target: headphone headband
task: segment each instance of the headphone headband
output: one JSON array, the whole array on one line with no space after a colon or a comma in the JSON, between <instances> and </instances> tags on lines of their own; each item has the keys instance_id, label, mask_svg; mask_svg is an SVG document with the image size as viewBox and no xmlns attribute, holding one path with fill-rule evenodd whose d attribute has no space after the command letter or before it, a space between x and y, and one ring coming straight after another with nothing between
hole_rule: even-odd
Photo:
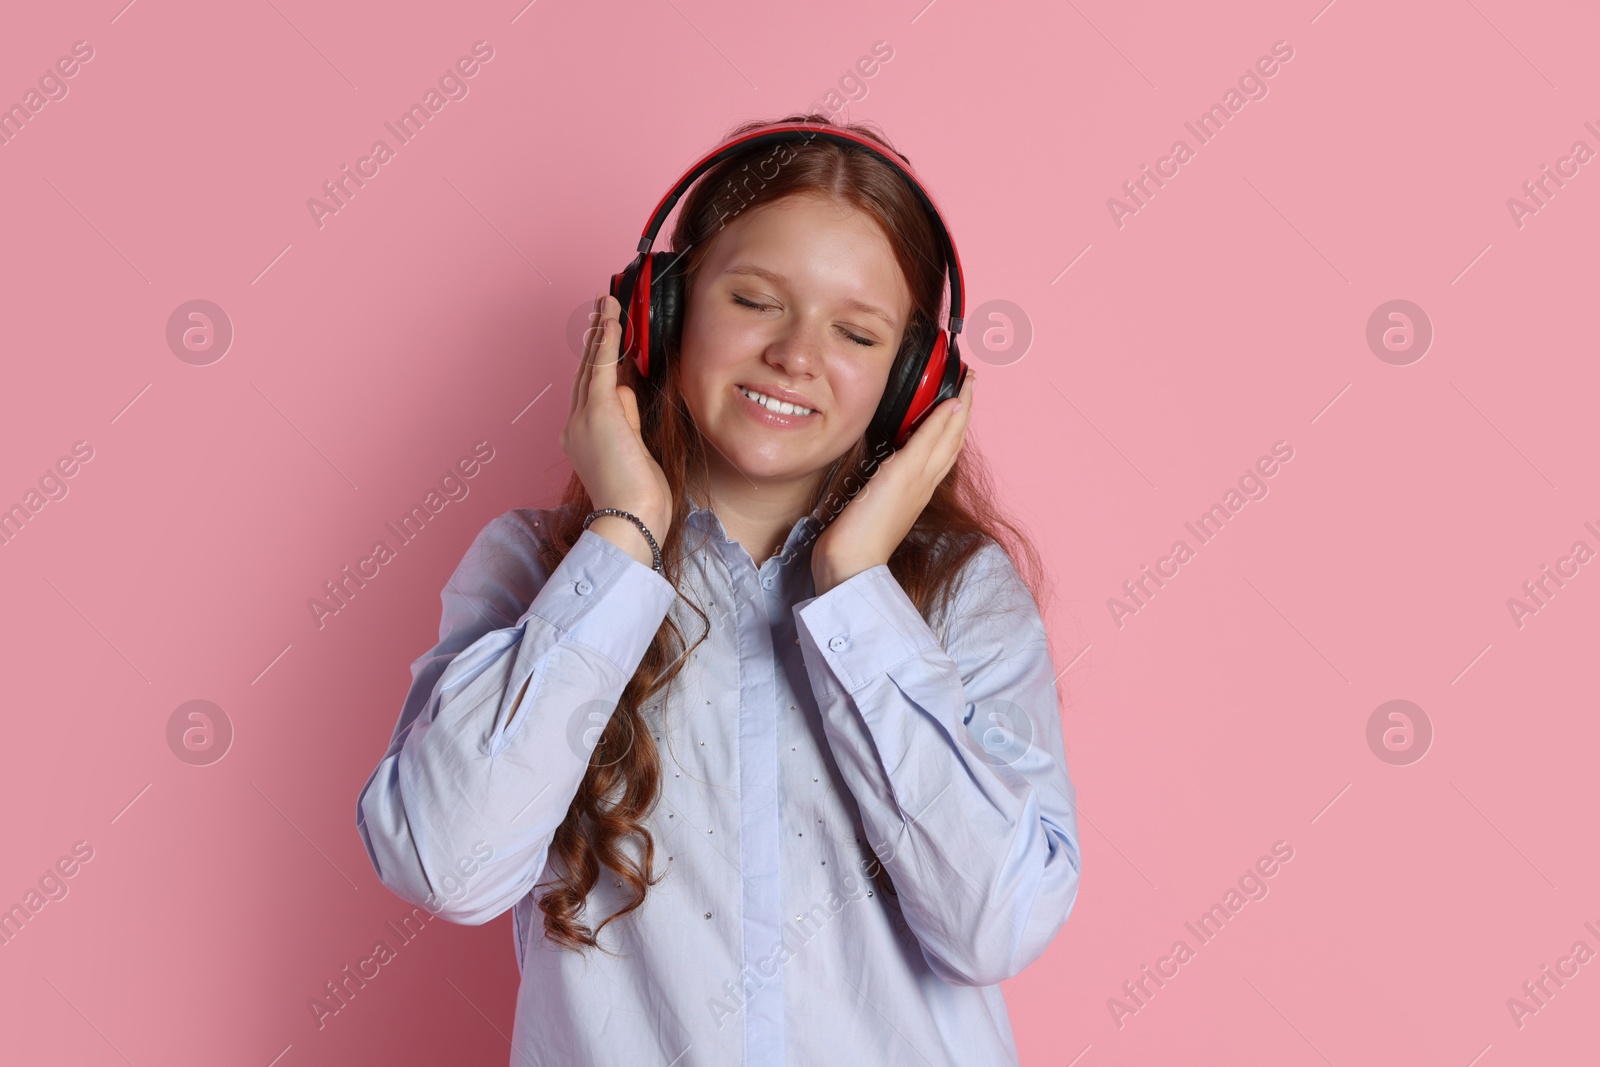
<instances>
[{"instance_id":1,"label":"headphone headband","mask_svg":"<svg viewBox=\"0 0 1600 1067\"><path fill-rule=\"evenodd\" d=\"M691 183L715 164L740 151L766 144L820 139L837 144L862 148L890 165L903 176L930 218L948 266L950 293L949 334L959 334L963 324L964 290L962 269L953 241L931 196L905 163L885 151L884 147L869 138L831 126L806 122L788 122L769 124L747 132L719 146L686 171L657 205L646 224L637 247L639 253L648 255L666 218Z\"/></svg>"}]
</instances>

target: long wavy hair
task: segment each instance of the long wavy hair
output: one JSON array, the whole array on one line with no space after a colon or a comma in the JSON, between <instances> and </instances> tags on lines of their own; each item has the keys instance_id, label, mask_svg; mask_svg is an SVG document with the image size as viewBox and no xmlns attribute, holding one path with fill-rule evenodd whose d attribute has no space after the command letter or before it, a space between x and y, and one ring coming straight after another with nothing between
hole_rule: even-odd
<instances>
[{"instance_id":1,"label":"long wavy hair","mask_svg":"<svg viewBox=\"0 0 1600 1067\"><path fill-rule=\"evenodd\" d=\"M660 799L663 760L641 707L668 687L709 632L709 618L679 585L685 556L686 488L706 486L707 448L681 397L674 338L668 345L668 376L663 389L653 389L630 359L620 362L619 384L629 385L638 397L641 437L665 475L672 493L673 518L661 550L664 575L705 626L690 645L669 612L644 655L592 752L588 769L553 840L550 853L559 874L538 899L548 940L575 951L598 946L598 930L637 909L662 875L651 876L656 848L644 821ZM916 331L942 319L945 272L936 236L919 202L896 171L863 149L816 140L788 144L793 154L769 178L759 162L772 154L766 146L730 156L706 171L685 196L671 238L671 250L680 253L686 298L702 261L728 219L787 197L806 194L846 203L875 219L887 237L913 297L914 316L895 366L912 350ZM910 531L888 560L889 570L930 625L950 601L953 580L969 557L991 539L1005 550L1042 610L1044 578L1037 552L1019 528L1000 515L991 476L969 439ZM826 524L874 469L865 436L826 470L811 501L812 513ZM541 550L543 564L552 572L577 541L593 501L575 472L568 481ZM593 931L578 917L604 866L614 873L631 897ZM861 123L838 124L819 114L798 114L776 121L824 124L869 137L910 165L881 132ZM896 895L882 862L872 862L868 872L887 897ZM643 862L638 864L622 845L637 837ZM758 121L737 126L725 140L768 123Z\"/></svg>"}]
</instances>

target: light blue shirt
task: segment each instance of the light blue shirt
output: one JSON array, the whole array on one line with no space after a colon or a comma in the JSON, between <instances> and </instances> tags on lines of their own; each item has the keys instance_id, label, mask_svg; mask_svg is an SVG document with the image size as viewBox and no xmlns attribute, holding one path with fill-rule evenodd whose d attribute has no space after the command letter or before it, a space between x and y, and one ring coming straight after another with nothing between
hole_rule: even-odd
<instances>
[{"instance_id":1,"label":"light blue shirt","mask_svg":"<svg viewBox=\"0 0 1600 1067\"><path fill-rule=\"evenodd\" d=\"M953 603L928 625L885 565L870 568L817 597L809 566L817 519L801 517L781 551L758 566L709 508L695 508L686 521L684 586L710 617L710 632L669 689L644 705L662 760L663 796L646 823L656 843L655 871L666 873L637 910L600 931L600 942L619 956L569 951L547 942L532 887L556 877L546 858L600 733L669 611L691 645L706 627L666 579L590 529L552 572L537 561L536 545L558 513L553 509L514 509L487 524L443 590L439 644L412 664L413 681L389 747L358 799L357 824L379 879L401 898L455 923L481 925L511 908L520 975L511 1067L809 1067L826 1064L967 1067L1018 1063L1000 983L1039 957L1066 920L1077 897L1082 862L1047 635L1036 604L1005 553L990 541L971 559ZM605 867L579 918L593 929L626 900L617 874ZM881 893L869 875L881 860L896 894Z\"/></svg>"}]
</instances>

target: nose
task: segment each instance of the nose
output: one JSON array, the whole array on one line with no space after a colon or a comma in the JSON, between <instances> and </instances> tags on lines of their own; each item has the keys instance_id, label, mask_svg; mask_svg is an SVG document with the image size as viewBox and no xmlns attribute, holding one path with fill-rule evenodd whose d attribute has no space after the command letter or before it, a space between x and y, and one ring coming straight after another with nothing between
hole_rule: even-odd
<instances>
[{"instance_id":1,"label":"nose","mask_svg":"<svg viewBox=\"0 0 1600 1067\"><path fill-rule=\"evenodd\" d=\"M768 345L764 355L765 361L788 377L797 378L813 376L820 372L824 343L823 332L826 326L797 317L785 323L781 333Z\"/></svg>"}]
</instances>

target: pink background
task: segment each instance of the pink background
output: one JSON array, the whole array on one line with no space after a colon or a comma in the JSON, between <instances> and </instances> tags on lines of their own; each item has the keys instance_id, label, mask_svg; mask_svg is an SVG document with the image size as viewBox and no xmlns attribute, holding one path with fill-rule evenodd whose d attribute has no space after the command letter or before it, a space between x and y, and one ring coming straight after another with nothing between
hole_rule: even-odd
<instances>
[{"instance_id":1,"label":"pink background","mask_svg":"<svg viewBox=\"0 0 1600 1067\"><path fill-rule=\"evenodd\" d=\"M386 746L416 657L435 640L440 586L482 524L505 509L550 503L568 468L557 443L573 366L568 317L629 260L642 219L674 178L732 124L817 104L879 39L894 49L847 115L877 121L923 172L951 223L970 284L968 340L1008 324L972 309L1009 300L1034 337L990 359L968 440L988 456L1055 575L1051 620L1086 872L1075 912L1045 957L1005 987L1024 1064L1548 1064L1594 1057L1600 962L1591 961L1519 1028L1506 1003L1581 940L1600 952L1594 777L1600 564L1590 562L1519 628L1506 602L1580 540L1600 551L1593 316L1600 163L1590 162L1519 228L1506 202L1600 123L1594 12L1580 3L1268 4L810 4L482 2L423 4L97 2L17 5L0 40L0 104L18 99L80 39L95 55L0 153L4 222L0 506L18 502L78 440L94 455L0 552L7 671L0 906L15 904L79 840L94 854L0 954L1 1058L19 1064L505 1064L516 980L508 915L477 929L434 922L320 1032L306 1003L408 909L375 880L354 826L356 795ZM426 128L319 230L305 204L477 40L495 54ZM348 606L318 629L305 603L482 440L496 457ZM1156 560L1278 440L1294 458L1134 616L1115 622L1106 602ZM194 767L168 747L173 710L196 698L222 707L236 733L224 760ZM226 356L203 367L177 359L164 334L175 308L213 300L236 331ZM1367 720L1389 699L1414 701L1434 730L1425 759L1395 766L1368 747ZM1381 361L1365 340L1369 316L1395 298L1423 308L1435 337L1422 359ZM1185 930L1278 840L1295 854L1209 945ZM1184 130L1281 39L1294 55L1207 145ZM1196 154L1119 229L1106 202L1183 137ZM1120 1027L1107 1003L1182 937L1195 956Z\"/></svg>"}]
</instances>

